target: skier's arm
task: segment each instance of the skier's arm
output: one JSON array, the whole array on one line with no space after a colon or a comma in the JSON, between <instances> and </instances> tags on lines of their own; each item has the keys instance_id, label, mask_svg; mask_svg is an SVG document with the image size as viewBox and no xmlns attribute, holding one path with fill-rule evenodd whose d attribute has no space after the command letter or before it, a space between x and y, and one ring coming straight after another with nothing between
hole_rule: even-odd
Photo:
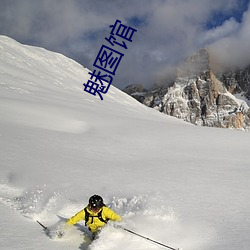
<instances>
[{"instance_id":1,"label":"skier's arm","mask_svg":"<svg viewBox=\"0 0 250 250\"><path fill-rule=\"evenodd\" d=\"M120 222L122 219L120 216L120 215L117 214L112 210L106 207L105 208L105 216L106 218L111 220L114 221Z\"/></svg>"},{"instance_id":2,"label":"skier's arm","mask_svg":"<svg viewBox=\"0 0 250 250\"><path fill-rule=\"evenodd\" d=\"M85 212L86 211L82 210L80 211L69 219L67 222L67 224L73 225L80 221L80 220L84 220L85 216Z\"/></svg>"}]
</instances>

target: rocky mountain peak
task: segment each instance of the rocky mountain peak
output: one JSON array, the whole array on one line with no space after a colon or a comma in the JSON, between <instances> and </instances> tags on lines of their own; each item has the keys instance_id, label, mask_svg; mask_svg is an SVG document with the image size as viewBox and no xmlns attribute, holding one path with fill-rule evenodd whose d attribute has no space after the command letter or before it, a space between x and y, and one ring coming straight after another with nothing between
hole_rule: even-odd
<instances>
[{"instance_id":1,"label":"rocky mountain peak","mask_svg":"<svg viewBox=\"0 0 250 250\"><path fill-rule=\"evenodd\" d=\"M148 91L144 90L140 92L128 93L139 101L148 106L156 109L168 115L174 116L197 125L228 128L247 129L250 127L250 111L249 107L245 101L237 98L232 94L239 93L245 94L249 93L250 77L250 66L249 70L233 71L219 74L214 72L212 68L209 51L204 48L193 55L189 57L178 67L175 81L169 86L154 87Z\"/></svg>"},{"instance_id":2,"label":"rocky mountain peak","mask_svg":"<svg viewBox=\"0 0 250 250\"><path fill-rule=\"evenodd\" d=\"M197 75L201 75L206 73L206 72L210 70L210 65L209 54L207 50L206 49L202 49L193 55L189 57L178 67L177 72L177 77L193 77Z\"/></svg>"}]
</instances>

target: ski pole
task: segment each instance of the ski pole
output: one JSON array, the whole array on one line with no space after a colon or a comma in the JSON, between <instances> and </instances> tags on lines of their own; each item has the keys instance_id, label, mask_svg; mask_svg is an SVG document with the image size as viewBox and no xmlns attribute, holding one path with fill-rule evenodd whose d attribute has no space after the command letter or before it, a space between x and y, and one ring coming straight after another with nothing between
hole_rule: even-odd
<instances>
[{"instance_id":1,"label":"ski pole","mask_svg":"<svg viewBox=\"0 0 250 250\"><path fill-rule=\"evenodd\" d=\"M45 229L43 230L48 230L48 228L42 224L42 223L37 220L37 223L43 227Z\"/></svg>"},{"instance_id":2,"label":"ski pole","mask_svg":"<svg viewBox=\"0 0 250 250\"><path fill-rule=\"evenodd\" d=\"M162 243L156 241L144 236L130 230L125 228L121 228L124 230L130 233L145 239L152 242L167 248L173 250L181 250L178 248L174 248L166 245Z\"/></svg>"}]
</instances>

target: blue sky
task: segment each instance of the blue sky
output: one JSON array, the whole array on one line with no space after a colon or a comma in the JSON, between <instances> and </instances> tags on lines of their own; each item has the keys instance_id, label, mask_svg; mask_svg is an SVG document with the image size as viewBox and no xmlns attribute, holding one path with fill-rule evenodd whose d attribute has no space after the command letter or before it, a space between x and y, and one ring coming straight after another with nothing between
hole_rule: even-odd
<instances>
[{"instance_id":1,"label":"blue sky","mask_svg":"<svg viewBox=\"0 0 250 250\"><path fill-rule=\"evenodd\" d=\"M248 8L249 2L249 0L239 0L238 3L237 7L232 9L230 12L226 13L223 12L223 9L214 11L211 15L211 17L208 21L206 25L206 28L209 29L215 28L218 26L222 26L225 21L233 17L237 22L241 23L244 12L246 12Z\"/></svg>"},{"instance_id":2,"label":"blue sky","mask_svg":"<svg viewBox=\"0 0 250 250\"><path fill-rule=\"evenodd\" d=\"M137 31L133 38L133 42L128 44L128 49L124 52L124 56L118 68L113 83L117 87L122 88L131 83L141 83L148 87L157 82L166 80L177 65L185 58L202 48L209 48L218 61L226 65L235 64L244 65L250 63L249 53L250 49L250 19L249 0L142 0L52 0L36 1L30 0L14 1L0 0L0 34L9 36L20 42L43 47L53 51L59 52L76 60L86 67L92 70L95 59L102 45L108 45L105 39L111 31L110 25L114 24L117 19L121 20L123 24L135 27Z\"/></svg>"}]
</instances>

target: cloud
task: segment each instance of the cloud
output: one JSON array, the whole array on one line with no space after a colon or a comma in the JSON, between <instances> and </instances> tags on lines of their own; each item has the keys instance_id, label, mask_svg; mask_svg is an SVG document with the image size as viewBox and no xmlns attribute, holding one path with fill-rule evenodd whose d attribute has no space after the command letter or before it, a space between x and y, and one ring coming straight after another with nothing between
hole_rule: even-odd
<instances>
[{"instance_id":1,"label":"cloud","mask_svg":"<svg viewBox=\"0 0 250 250\"><path fill-rule=\"evenodd\" d=\"M218 64L222 64L226 67L244 67L250 64L250 55L249 57L250 45L249 41L250 39L250 9L244 13L241 23L238 23L238 27L224 37L220 39L215 40L214 42L210 44L210 50L213 54L214 57ZM225 24L221 29L225 28Z\"/></svg>"},{"instance_id":2,"label":"cloud","mask_svg":"<svg viewBox=\"0 0 250 250\"><path fill-rule=\"evenodd\" d=\"M94 61L102 44L107 44L104 37L108 37L111 30L110 26L118 19L124 23L137 29L131 44L129 42L127 51L121 51L124 55L114 78L114 85L122 88L131 83L143 83L147 88L156 81L167 78L168 72L183 59L204 46L211 46L215 54L228 61L226 48L235 48L239 43L242 47L242 55L248 47L247 38L249 41L249 13L246 12L241 23L233 16L234 12L242 7L237 0L199 0L154 0L75 0L51 0L37 1L29 0L15 1L1 0L0 5L0 33L14 38L21 42L41 46L54 51L60 52L76 60L92 70ZM222 23L218 24L214 17L220 15L227 18ZM207 29L207 23L214 23L213 29Z\"/></svg>"},{"instance_id":3,"label":"cloud","mask_svg":"<svg viewBox=\"0 0 250 250\"><path fill-rule=\"evenodd\" d=\"M240 25L233 17L228 20L224 21L224 23L220 26L216 26L218 27L208 30L204 31L204 33L201 37L200 42L202 44L210 44L217 41L236 33L239 30L240 26Z\"/></svg>"}]
</instances>

